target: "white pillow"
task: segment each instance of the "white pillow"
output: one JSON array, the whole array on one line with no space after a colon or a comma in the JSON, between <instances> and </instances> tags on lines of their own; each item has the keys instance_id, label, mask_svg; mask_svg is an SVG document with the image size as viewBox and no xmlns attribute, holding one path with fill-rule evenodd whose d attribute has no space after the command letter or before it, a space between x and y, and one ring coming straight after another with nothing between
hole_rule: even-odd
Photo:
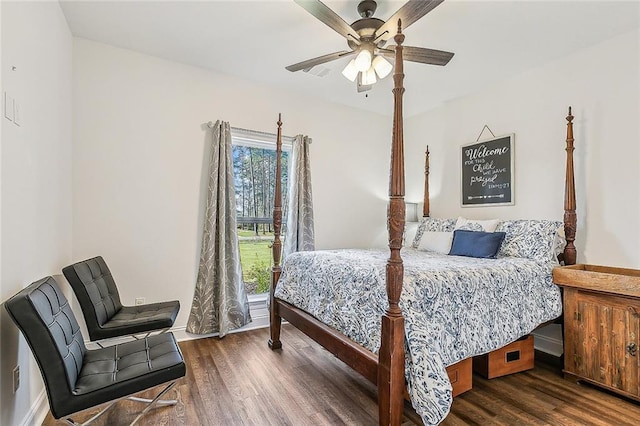
<instances>
[{"instance_id":1,"label":"white pillow","mask_svg":"<svg viewBox=\"0 0 640 426\"><path fill-rule=\"evenodd\" d=\"M563 224L557 228L555 236L553 245L553 249L552 262L558 263L558 256L564 253L564 249L567 243L564 228L564 224Z\"/></svg>"},{"instance_id":2,"label":"white pillow","mask_svg":"<svg viewBox=\"0 0 640 426\"><path fill-rule=\"evenodd\" d=\"M430 251L442 254L448 254L451 248L453 236L453 232L429 231L424 233L419 243L418 250L423 250Z\"/></svg>"},{"instance_id":3,"label":"white pillow","mask_svg":"<svg viewBox=\"0 0 640 426\"><path fill-rule=\"evenodd\" d=\"M413 241L411 247L418 250L419 243L422 236L425 231L453 232L456 223L456 219L450 218L445 219L441 218L423 217L420 222Z\"/></svg>"},{"instance_id":4,"label":"white pillow","mask_svg":"<svg viewBox=\"0 0 640 426\"><path fill-rule=\"evenodd\" d=\"M499 219L485 220L479 220L467 219L463 217L458 217L456 224L454 229L459 229L475 231L494 232L499 222Z\"/></svg>"}]
</instances>

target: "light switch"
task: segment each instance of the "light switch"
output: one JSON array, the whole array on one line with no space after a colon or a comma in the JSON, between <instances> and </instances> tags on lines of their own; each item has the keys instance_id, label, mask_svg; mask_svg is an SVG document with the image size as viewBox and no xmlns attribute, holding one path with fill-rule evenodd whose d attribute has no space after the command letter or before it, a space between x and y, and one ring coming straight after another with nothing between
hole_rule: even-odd
<instances>
[{"instance_id":1,"label":"light switch","mask_svg":"<svg viewBox=\"0 0 640 426\"><path fill-rule=\"evenodd\" d=\"M13 98L13 121L15 125L20 126L21 124L21 109L20 104L17 99Z\"/></svg>"},{"instance_id":2,"label":"light switch","mask_svg":"<svg viewBox=\"0 0 640 426\"><path fill-rule=\"evenodd\" d=\"M4 115L8 120L13 121L14 117L14 111L13 98L6 92L4 92Z\"/></svg>"}]
</instances>

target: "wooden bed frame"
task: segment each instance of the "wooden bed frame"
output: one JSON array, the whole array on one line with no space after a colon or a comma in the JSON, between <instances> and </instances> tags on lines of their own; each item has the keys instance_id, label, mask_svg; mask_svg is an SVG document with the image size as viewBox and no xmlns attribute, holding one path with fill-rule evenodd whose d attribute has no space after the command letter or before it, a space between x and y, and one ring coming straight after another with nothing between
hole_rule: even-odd
<instances>
[{"instance_id":1,"label":"wooden bed frame","mask_svg":"<svg viewBox=\"0 0 640 426\"><path fill-rule=\"evenodd\" d=\"M281 155L282 151L281 134L282 121L280 115L277 123L276 178L273 218L274 230L272 279L270 293L270 332L269 347L274 350L282 348L280 339L281 319L285 319L377 386L378 390L379 425L400 425L403 417L405 389L405 341L404 320L399 304L404 274L403 263L400 253L405 225L405 191L403 125L403 36L400 21L395 40L394 108L388 215L388 225L390 254L386 268L386 287L389 306L382 318L381 343L378 356L337 331L329 327L304 311L274 296L275 288L281 273L281 244L282 212L281 187ZM574 176L573 169L573 137L571 107L567 118L565 202L564 225L567 243L561 258L565 264L575 264L576 252L574 244L576 225ZM427 149L425 171L424 217L429 216L429 191L428 186L429 164L429 153Z\"/></svg>"}]
</instances>

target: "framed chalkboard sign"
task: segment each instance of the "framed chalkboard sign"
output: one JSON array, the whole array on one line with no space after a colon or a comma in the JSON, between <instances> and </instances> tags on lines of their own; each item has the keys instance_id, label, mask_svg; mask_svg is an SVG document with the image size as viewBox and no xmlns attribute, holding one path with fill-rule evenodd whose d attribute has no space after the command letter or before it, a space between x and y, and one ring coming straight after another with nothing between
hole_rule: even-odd
<instances>
[{"instance_id":1,"label":"framed chalkboard sign","mask_svg":"<svg viewBox=\"0 0 640 426\"><path fill-rule=\"evenodd\" d=\"M514 159L514 134L496 137L488 140L461 146L462 207L509 205L514 205L514 192L513 181L514 171L513 167Z\"/></svg>"}]
</instances>

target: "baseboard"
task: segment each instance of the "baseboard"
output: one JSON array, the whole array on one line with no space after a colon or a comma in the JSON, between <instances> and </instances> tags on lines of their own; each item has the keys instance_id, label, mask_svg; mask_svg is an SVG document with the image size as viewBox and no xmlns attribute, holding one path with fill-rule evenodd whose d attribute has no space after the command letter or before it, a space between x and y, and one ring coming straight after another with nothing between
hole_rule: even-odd
<instances>
[{"instance_id":1,"label":"baseboard","mask_svg":"<svg viewBox=\"0 0 640 426\"><path fill-rule=\"evenodd\" d=\"M544 352L553 356L558 357L562 356L563 352L563 342L561 336L545 334L536 332L534 332L535 339L534 344L535 350L539 351Z\"/></svg>"},{"instance_id":2,"label":"baseboard","mask_svg":"<svg viewBox=\"0 0 640 426\"><path fill-rule=\"evenodd\" d=\"M28 426L41 425L44 421L49 411L49 407L45 389L43 388L41 392L38 396L25 417L19 426Z\"/></svg>"},{"instance_id":3,"label":"baseboard","mask_svg":"<svg viewBox=\"0 0 640 426\"><path fill-rule=\"evenodd\" d=\"M261 328L265 328L269 326L269 312L266 305L266 297L261 295L257 297L250 298L249 302L252 321L243 327L231 331L228 333L238 333ZM175 336L177 341L185 341L211 337L215 337L219 336L219 332L207 334L193 334L186 331L186 326L182 326L178 327L175 327L170 330Z\"/></svg>"},{"instance_id":4,"label":"baseboard","mask_svg":"<svg viewBox=\"0 0 640 426\"><path fill-rule=\"evenodd\" d=\"M243 327L228 332L233 333L243 332L256 329L269 327L269 312L266 305L266 297L259 295L263 297L254 297L249 300L250 310L252 321ZM176 326L167 330L175 335L176 341L185 341L211 337L215 337L220 336L218 332L207 334L193 334L186 331L186 326ZM126 342L132 340L131 336L125 336L121 337L113 338L101 341L102 346L109 346ZM97 344L85 339L85 345L90 348L96 348Z\"/></svg>"},{"instance_id":5,"label":"baseboard","mask_svg":"<svg viewBox=\"0 0 640 426\"><path fill-rule=\"evenodd\" d=\"M186 326L172 328L170 331L174 334L177 341L186 341L219 336L219 332L207 334L193 334L186 331ZM258 316L252 314L252 322L240 328L230 331L229 334L243 332L256 329L269 327L269 314Z\"/></svg>"}]
</instances>

